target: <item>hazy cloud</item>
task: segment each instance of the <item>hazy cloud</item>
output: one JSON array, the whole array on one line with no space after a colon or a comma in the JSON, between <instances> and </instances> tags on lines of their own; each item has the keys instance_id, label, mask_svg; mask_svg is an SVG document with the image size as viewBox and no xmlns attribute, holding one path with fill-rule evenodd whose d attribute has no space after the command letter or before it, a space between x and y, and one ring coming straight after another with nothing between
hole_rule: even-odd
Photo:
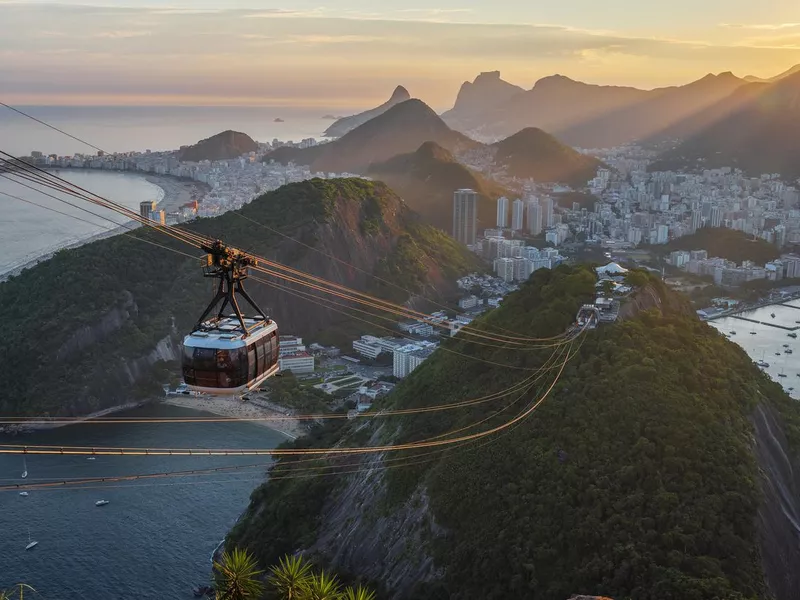
<instances>
[{"instance_id":1,"label":"hazy cloud","mask_svg":"<svg viewBox=\"0 0 800 600\"><path fill-rule=\"evenodd\" d=\"M0 57L14 55L0 70L3 92L23 102L59 102L61 98L118 98L120 103L136 96L188 102L217 97L218 103L268 103L291 100L301 103L327 102L331 107L382 101L396 84L417 85L412 92L438 107L450 104L462 80L472 80L478 72L501 69L504 78L529 88L537 78L558 72L588 82L651 87L686 82L712 72L758 73L768 77L800 61L800 42L792 24L712 27L720 37L714 40L676 35L672 38L554 24L497 24L482 22L475 9L460 7L455 0L448 5L428 8L409 6L389 10L364 4L365 10L336 11L297 0L297 8L218 8L198 0L196 8L166 2L141 8L10 3L0 0Z\"/></svg>"},{"instance_id":2,"label":"hazy cloud","mask_svg":"<svg viewBox=\"0 0 800 600\"><path fill-rule=\"evenodd\" d=\"M154 35L152 31L128 31L121 30L117 31L108 31L90 34L90 37L106 39L120 39L142 37Z\"/></svg>"},{"instance_id":3,"label":"hazy cloud","mask_svg":"<svg viewBox=\"0 0 800 600\"><path fill-rule=\"evenodd\" d=\"M739 29L769 30L781 30L785 29L798 28L800 27L800 23L789 23L767 24L731 24L723 23L720 27Z\"/></svg>"}]
</instances>

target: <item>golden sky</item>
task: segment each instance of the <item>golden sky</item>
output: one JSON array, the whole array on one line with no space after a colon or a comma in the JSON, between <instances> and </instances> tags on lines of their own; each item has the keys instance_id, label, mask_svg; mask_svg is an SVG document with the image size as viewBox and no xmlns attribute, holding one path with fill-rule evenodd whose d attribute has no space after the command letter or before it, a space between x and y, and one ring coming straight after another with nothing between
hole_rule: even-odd
<instances>
[{"instance_id":1,"label":"golden sky","mask_svg":"<svg viewBox=\"0 0 800 600\"><path fill-rule=\"evenodd\" d=\"M451 106L462 80L471 80L481 71L500 70L505 80L529 89L538 78L556 73L591 83L653 87L686 83L710 72L732 71L738 75L772 76L800 62L800 2L796 0L672 0L649 7L641 0L562 0L554 3L525 0L405 0L401 3L372 0L327 0L324 7L307 0L279 3L251 0L97 0L49 2L0 0L0 98L14 104L288 105L359 108L381 103L398 83L439 110Z\"/></svg>"}]
</instances>

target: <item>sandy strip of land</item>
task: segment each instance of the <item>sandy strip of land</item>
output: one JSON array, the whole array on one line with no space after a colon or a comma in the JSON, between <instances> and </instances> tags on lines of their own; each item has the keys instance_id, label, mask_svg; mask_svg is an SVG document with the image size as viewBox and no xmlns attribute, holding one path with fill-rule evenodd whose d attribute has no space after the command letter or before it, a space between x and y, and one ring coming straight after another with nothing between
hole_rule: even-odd
<instances>
[{"instance_id":1,"label":"sandy strip of land","mask_svg":"<svg viewBox=\"0 0 800 600\"><path fill-rule=\"evenodd\" d=\"M161 188L164 192L164 196L158 204L158 208L166 210L168 212L175 212L182 206L193 200L202 201L203 198L210 189L208 185L201 182L185 179L180 179L172 176L164 175L146 174L135 172L125 174L143 175L147 181Z\"/></svg>"},{"instance_id":2,"label":"sandy strip of land","mask_svg":"<svg viewBox=\"0 0 800 600\"><path fill-rule=\"evenodd\" d=\"M300 421L289 417L283 413L229 397L176 395L167 397L163 400L164 404L208 412L219 416L250 420L255 424L267 427L282 434L291 439L295 439L305 434L306 432Z\"/></svg>"}]
</instances>

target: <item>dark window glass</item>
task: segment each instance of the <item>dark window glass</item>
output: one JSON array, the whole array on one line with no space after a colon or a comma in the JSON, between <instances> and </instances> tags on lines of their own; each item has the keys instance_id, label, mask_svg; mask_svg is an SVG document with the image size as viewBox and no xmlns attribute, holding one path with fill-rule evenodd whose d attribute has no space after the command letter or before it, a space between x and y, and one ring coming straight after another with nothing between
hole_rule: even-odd
<instances>
[{"instance_id":1,"label":"dark window glass","mask_svg":"<svg viewBox=\"0 0 800 600\"><path fill-rule=\"evenodd\" d=\"M256 341L258 356L258 374L260 375L264 373L266 369L267 360L267 356L266 339L262 338Z\"/></svg>"},{"instance_id":2,"label":"dark window glass","mask_svg":"<svg viewBox=\"0 0 800 600\"><path fill-rule=\"evenodd\" d=\"M248 348L247 362L248 366L248 380L252 380L256 378L257 364L255 345L251 344Z\"/></svg>"},{"instance_id":3,"label":"dark window glass","mask_svg":"<svg viewBox=\"0 0 800 600\"><path fill-rule=\"evenodd\" d=\"M211 348L195 348L192 359L193 367L197 370L212 371L217 369L216 361L216 350Z\"/></svg>"},{"instance_id":4,"label":"dark window glass","mask_svg":"<svg viewBox=\"0 0 800 600\"><path fill-rule=\"evenodd\" d=\"M192 366L193 364L194 351L195 349L191 347L184 346L183 351L182 362L184 366Z\"/></svg>"},{"instance_id":5,"label":"dark window glass","mask_svg":"<svg viewBox=\"0 0 800 600\"><path fill-rule=\"evenodd\" d=\"M272 357L271 362L273 365L277 363L279 352L279 339L277 333L272 333Z\"/></svg>"}]
</instances>

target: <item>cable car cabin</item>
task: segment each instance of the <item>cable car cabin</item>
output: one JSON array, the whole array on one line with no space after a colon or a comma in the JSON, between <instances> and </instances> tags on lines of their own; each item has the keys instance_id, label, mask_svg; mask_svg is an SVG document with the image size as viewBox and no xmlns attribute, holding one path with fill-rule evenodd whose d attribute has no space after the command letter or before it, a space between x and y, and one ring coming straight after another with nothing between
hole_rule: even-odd
<instances>
[{"instance_id":1,"label":"cable car cabin","mask_svg":"<svg viewBox=\"0 0 800 600\"><path fill-rule=\"evenodd\" d=\"M238 319L235 315L230 317L223 317L211 325L207 323L205 328L193 332L184 338L183 367L183 378L189 389L203 393L221 395L237 395L253 389L278 372L279 341L277 324L271 320L243 318L249 333L246 337Z\"/></svg>"}]
</instances>

